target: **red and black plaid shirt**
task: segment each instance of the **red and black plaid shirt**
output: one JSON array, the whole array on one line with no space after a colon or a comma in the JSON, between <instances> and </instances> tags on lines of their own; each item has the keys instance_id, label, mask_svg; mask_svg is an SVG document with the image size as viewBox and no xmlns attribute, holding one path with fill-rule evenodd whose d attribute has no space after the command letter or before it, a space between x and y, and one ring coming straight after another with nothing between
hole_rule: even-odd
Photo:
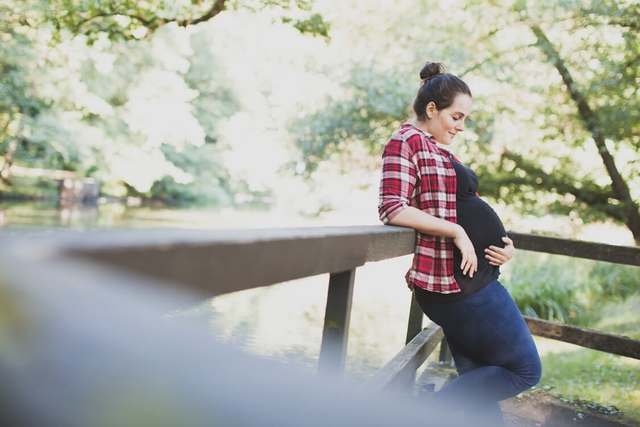
<instances>
[{"instance_id":1,"label":"red and black plaid shirt","mask_svg":"<svg viewBox=\"0 0 640 427\"><path fill-rule=\"evenodd\" d=\"M393 134L384 147L378 211L381 221L386 224L408 206L412 206L436 217L456 223L456 174L449 157L455 158L450 152L436 145L434 137L411 125L406 124ZM460 292L460 288L454 278L453 253L454 247L453 238L418 233L412 266L405 276L410 289L416 286L426 290L445 294Z\"/></svg>"}]
</instances>

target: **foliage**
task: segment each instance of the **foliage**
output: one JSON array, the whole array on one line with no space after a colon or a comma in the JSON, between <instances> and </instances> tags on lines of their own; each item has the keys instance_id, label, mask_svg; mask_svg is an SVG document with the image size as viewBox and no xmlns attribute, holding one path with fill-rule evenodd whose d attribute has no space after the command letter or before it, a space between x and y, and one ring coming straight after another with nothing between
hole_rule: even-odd
<instances>
[{"instance_id":1,"label":"foliage","mask_svg":"<svg viewBox=\"0 0 640 427\"><path fill-rule=\"evenodd\" d=\"M550 4L533 1L500 0L491 2L475 0L326 1L316 4L307 0L182 0L176 1L8 0L2 4L2 68L16 73L3 73L0 104L0 153L7 161L26 166L72 170L105 181L104 191L120 195L129 190L146 195L161 180L166 193L199 181L201 171L176 166L177 153L217 142L219 150L206 150L216 171L212 186L225 182L222 159L228 139L220 138L222 124L247 107L244 89L230 83L240 80L210 47L225 42L234 46L246 26L238 26L212 39L211 24L222 23L230 14L248 11L297 30L328 38L328 20L332 23L332 41L299 50L297 67L317 78L301 86L291 79L290 92L300 91L305 96L290 127L301 155L288 166L313 180L326 164L347 175L357 169L377 172L381 148L391 131L405 118L418 84L417 72L425 60L440 60L470 83L476 104L466 132L453 149L460 158L476 169L481 179L481 195L507 202L522 213L567 215L576 225L611 218L637 231L639 125L637 77L639 73L637 2L602 0L567 0ZM285 42L264 46L265 55L277 57L282 49L299 48L291 35ZM328 82L325 101L318 105L312 97L317 81ZM265 98L272 96L269 87L260 89ZM262 39L242 34L258 45ZM264 75L262 81L279 77ZM168 182L178 185L169 191ZM247 48L239 43L238 52Z\"/></svg>"},{"instance_id":2,"label":"foliage","mask_svg":"<svg viewBox=\"0 0 640 427\"><path fill-rule=\"evenodd\" d=\"M593 286L599 295L605 295L613 299L624 301L631 296L640 294L640 268L638 267L614 264L610 263L598 262L594 266L591 272L590 276L594 282Z\"/></svg>"},{"instance_id":3,"label":"foliage","mask_svg":"<svg viewBox=\"0 0 640 427\"><path fill-rule=\"evenodd\" d=\"M527 253L518 255L518 262L511 266L506 274L505 285L509 290L520 310L525 315L565 323L570 323L585 309L585 302L580 300L581 292L585 289L583 284L586 279L584 265L580 261L563 257Z\"/></svg>"},{"instance_id":4,"label":"foliage","mask_svg":"<svg viewBox=\"0 0 640 427\"><path fill-rule=\"evenodd\" d=\"M37 46L31 38L31 32L23 27L19 22L12 19L12 10L10 5L2 4L0 10L0 154L4 159L0 180L10 184L10 172L9 168L16 158L25 157L35 158L47 155L47 146L40 143L38 137L39 129L37 117L49 109L47 102L38 93L36 89L37 71L39 60ZM54 156L54 160L64 161Z\"/></svg>"},{"instance_id":5,"label":"foliage","mask_svg":"<svg viewBox=\"0 0 640 427\"><path fill-rule=\"evenodd\" d=\"M475 105L465 133L453 149L460 158L474 168L480 177L482 195L505 201L522 213L535 211L569 216L575 224L611 219L627 226L640 242L639 176L640 124L638 77L640 73L637 2L622 2L610 0L570 0L548 4L539 2L502 0L491 2L469 0L443 6L442 1L400 1L393 5L394 13L385 15L384 32L375 31L380 24L372 17L368 29L362 22L348 42L364 47L357 38L359 33L373 34L376 39L375 61L362 60L358 51L353 63L365 63L375 78L362 80L373 89L404 96L417 88L417 72L426 60L443 61L450 71L463 77L471 85ZM341 97L329 96L325 104L302 119L317 125L293 127L302 158L308 163L341 160L340 151L359 151L352 146L359 145L371 155L377 157L396 120L400 120L414 97L409 95L384 121L368 111L376 111L376 102L386 103L385 96L354 102L350 91L345 90ZM364 138L344 138L342 131L366 126L377 131ZM345 86L357 88L357 80L350 77L343 79ZM445 13L456 19L433 19ZM354 75L365 76L361 65ZM366 11L360 13L382 14L386 11ZM317 166L309 164L306 171L313 171ZM401 22L395 21L396 14L403 17ZM344 168L350 170L350 161Z\"/></svg>"},{"instance_id":6,"label":"foliage","mask_svg":"<svg viewBox=\"0 0 640 427\"><path fill-rule=\"evenodd\" d=\"M629 299L640 295L640 267L578 259L555 255L526 252L517 252L515 262L503 266L503 276L505 285L509 290L523 315L603 330L603 324L595 327L596 323L603 320L596 316L602 312L602 305L609 303L623 303ZM611 317L611 312L605 315Z\"/></svg>"},{"instance_id":7,"label":"foliage","mask_svg":"<svg viewBox=\"0 0 640 427\"><path fill-rule=\"evenodd\" d=\"M343 92L340 98L328 97L323 110L306 115L294 121L291 126L298 136L296 143L302 154L304 168L299 170L309 177L322 162L335 161L340 164L348 164L350 168L356 167L369 168L378 164L369 157L360 156L359 148L364 146L366 152L375 152L379 147L379 142L388 136L389 130L397 126L408 116L405 101L409 93L403 89L397 76L379 73L372 69L360 68L356 66L351 71L349 79L342 84Z\"/></svg>"},{"instance_id":8,"label":"foliage","mask_svg":"<svg viewBox=\"0 0 640 427\"><path fill-rule=\"evenodd\" d=\"M226 72L229 64L223 64L211 48L213 28L197 24L209 21L224 11L248 10L285 23L303 33L319 35L328 40L328 24L312 9L312 1L240 0L154 2L71 0L9 0L1 5L0 86L0 155L4 157L2 176L5 190L10 181L11 166L73 171L80 177L91 176L99 179L104 194L113 196L136 195L147 197L229 203L234 191L251 192L240 176L231 177L224 163L225 152L230 147L220 139L220 127L243 108Z\"/></svg>"},{"instance_id":9,"label":"foliage","mask_svg":"<svg viewBox=\"0 0 640 427\"><path fill-rule=\"evenodd\" d=\"M563 257L529 253L523 258L519 252L516 265L507 270L507 277L504 281L523 313L543 318L561 321L556 314L560 312L566 315L564 322L599 331L640 339L640 290L637 285L640 268L609 263L580 260L568 260ZM626 419L638 421L640 417L640 396L637 389L640 361L565 344L549 345L541 346L545 349L551 347L550 352L542 355L543 376L536 388L564 397L568 403L585 406L602 412L616 413L620 410Z\"/></svg>"},{"instance_id":10,"label":"foliage","mask_svg":"<svg viewBox=\"0 0 640 427\"><path fill-rule=\"evenodd\" d=\"M168 24L174 24L181 27L186 27L209 21L227 9L248 9L254 11L269 9L280 11L282 21L292 25L301 32L328 37L329 26L319 14L311 12L312 1L306 0L189 0L144 2L129 0L92 1L88 0L48 0L39 20L53 24L58 39L65 29L75 35L85 35L89 44L99 40L101 36L106 34L110 40L137 39L146 37Z\"/></svg>"}]
</instances>

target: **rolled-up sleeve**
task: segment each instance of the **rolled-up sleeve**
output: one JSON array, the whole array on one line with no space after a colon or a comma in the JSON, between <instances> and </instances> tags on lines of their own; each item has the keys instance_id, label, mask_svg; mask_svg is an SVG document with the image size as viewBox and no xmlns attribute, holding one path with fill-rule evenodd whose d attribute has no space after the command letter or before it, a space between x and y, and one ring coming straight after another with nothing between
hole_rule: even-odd
<instances>
[{"instance_id":1,"label":"rolled-up sleeve","mask_svg":"<svg viewBox=\"0 0 640 427\"><path fill-rule=\"evenodd\" d=\"M391 139L386 144L383 152L382 161L382 169L379 192L379 199L378 210L380 219L384 224L388 224L390 220L410 205L411 196L415 187L417 175L416 170L416 166L413 161L414 156L410 147L406 142L400 139Z\"/></svg>"}]
</instances>

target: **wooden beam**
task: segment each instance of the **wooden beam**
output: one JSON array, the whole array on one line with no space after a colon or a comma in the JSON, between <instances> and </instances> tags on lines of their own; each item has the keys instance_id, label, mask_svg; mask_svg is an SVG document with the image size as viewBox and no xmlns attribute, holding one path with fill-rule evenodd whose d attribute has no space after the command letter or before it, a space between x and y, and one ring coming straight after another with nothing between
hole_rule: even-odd
<instances>
[{"instance_id":1,"label":"wooden beam","mask_svg":"<svg viewBox=\"0 0 640 427\"><path fill-rule=\"evenodd\" d=\"M636 359L640 359L640 340L635 340L627 337L604 333L577 327L557 323L525 316L525 320L532 334L543 337L573 344L592 349Z\"/></svg>"},{"instance_id":2,"label":"wooden beam","mask_svg":"<svg viewBox=\"0 0 640 427\"><path fill-rule=\"evenodd\" d=\"M410 384L414 379L416 370L421 366L442 340L444 336L442 329L432 322L417 335L390 361L367 381L364 386L367 389L373 391L390 391Z\"/></svg>"},{"instance_id":3,"label":"wooden beam","mask_svg":"<svg viewBox=\"0 0 640 427\"><path fill-rule=\"evenodd\" d=\"M7 240L9 246L22 247L28 256L49 255L63 257L70 256L117 268L137 274L167 281L183 287L194 289L204 297L213 296L321 274L345 271L364 265L369 243L369 230L351 230L341 227L316 227L318 228L245 230L103 230L84 232L53 232L37 236L22 236Z\"/></svg>"},{"instance_id":4,"label":"wooden beam","mask_svg":"<svg viewBox=\"0 0 640 427\"><path fill-rule=\"evenodd\" d=\"M370 236L366 259L368 262L373 261L378 261L405 255L412 254L415 248L416 231L408 228L392 226L376 226Z\"/></svg>"},{"instance_id":5,"label":"wooden beam","mask_svg":"<svg viewBox=\"0 0 640 427\"><path fill-rule=\"evenodd\" d=\"M119 268L138 274L164 280L197 290L204 296L213 296L321 274L345 271L362 266L365 262L382 260L412 253L415 240L415 231L403 227L375 226L224 230L98 230L79 232L51 232L37 236L7 236L6 244L25 248L26 252L41 254L76 257Z\"/></svg>"},{"instance_id":6,"label":"wooden beam","mask_svg":"<svg viewBox=\"0 0 640 427\"><path fill-rule=\"evenodd\" d=\"M37 236L22 235L3 238L3 244L19 246L30 252L79 257L196 289L206 297L258 287L325 273L335 273L356 268L366 263L411 254L414 250L416 231L406 228L380 225L375 226L224 230L99 230L80 232L50 232ZM640 248L617 246L566 240L547 237L511 233L517 247L524 249L640 266Z\"/></svg>"},{"instance_id":7,"label":"wooden beam","mask_svg":"<svg viewBox=\"0 0 640 427\"><path fill-rule=\"evenodd\" d=\"M640 266L640 247L634 247L613 245L575 240L569 240L551 237L528 234L516 233L508 233L512 239L516 248L533 251L596 260L629 265Z\"/></svg>"},{"instance_id":8,"label":"wooden beam","mask_svg":"<svg viewBox=\"0 0 640 427\"><path fill-rule=\"evenodd\" d=\"M333 377L342 377L346 359L348 336L351 312L355 275L355 270L331 274L329 283L322 342L319 360L318 373L322 375L329 375Z\"/></svg>"},{"instance_id":9,"label":"wooden beam","mask_svg":"<svg viewBox=\"0 0 640 427\"><path fill-rule=\"evenodd\" d=\"M409 314L407 332L406 339L405 343L408 344L415 336L419 334L422 330L424 315L422 310L417 302L415 298L415 294L413 291L411 294L411 298Z\"/></svg>"}]
</instances>

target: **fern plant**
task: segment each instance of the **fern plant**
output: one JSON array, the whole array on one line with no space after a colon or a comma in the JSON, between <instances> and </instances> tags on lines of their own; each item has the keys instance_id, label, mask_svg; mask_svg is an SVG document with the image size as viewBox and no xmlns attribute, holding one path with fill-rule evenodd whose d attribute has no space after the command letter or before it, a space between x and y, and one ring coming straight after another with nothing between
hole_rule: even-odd
<instances>
[{"instance_id":1,"label":"fern plant","mask_svg":"<svg viewBox=\"0 0 640 427\"><path fill-rule=\"evenodd\" d=\"M584 281L584 263L577 260L562 256L524 252L517 255L516 262L512 264L510 269L503 272L505 286L510 292L523 315L565 323L572 323L570 319L576 318L585 307L585 300L586 290L582 285Z\"/></svg>"}]
</instances>

